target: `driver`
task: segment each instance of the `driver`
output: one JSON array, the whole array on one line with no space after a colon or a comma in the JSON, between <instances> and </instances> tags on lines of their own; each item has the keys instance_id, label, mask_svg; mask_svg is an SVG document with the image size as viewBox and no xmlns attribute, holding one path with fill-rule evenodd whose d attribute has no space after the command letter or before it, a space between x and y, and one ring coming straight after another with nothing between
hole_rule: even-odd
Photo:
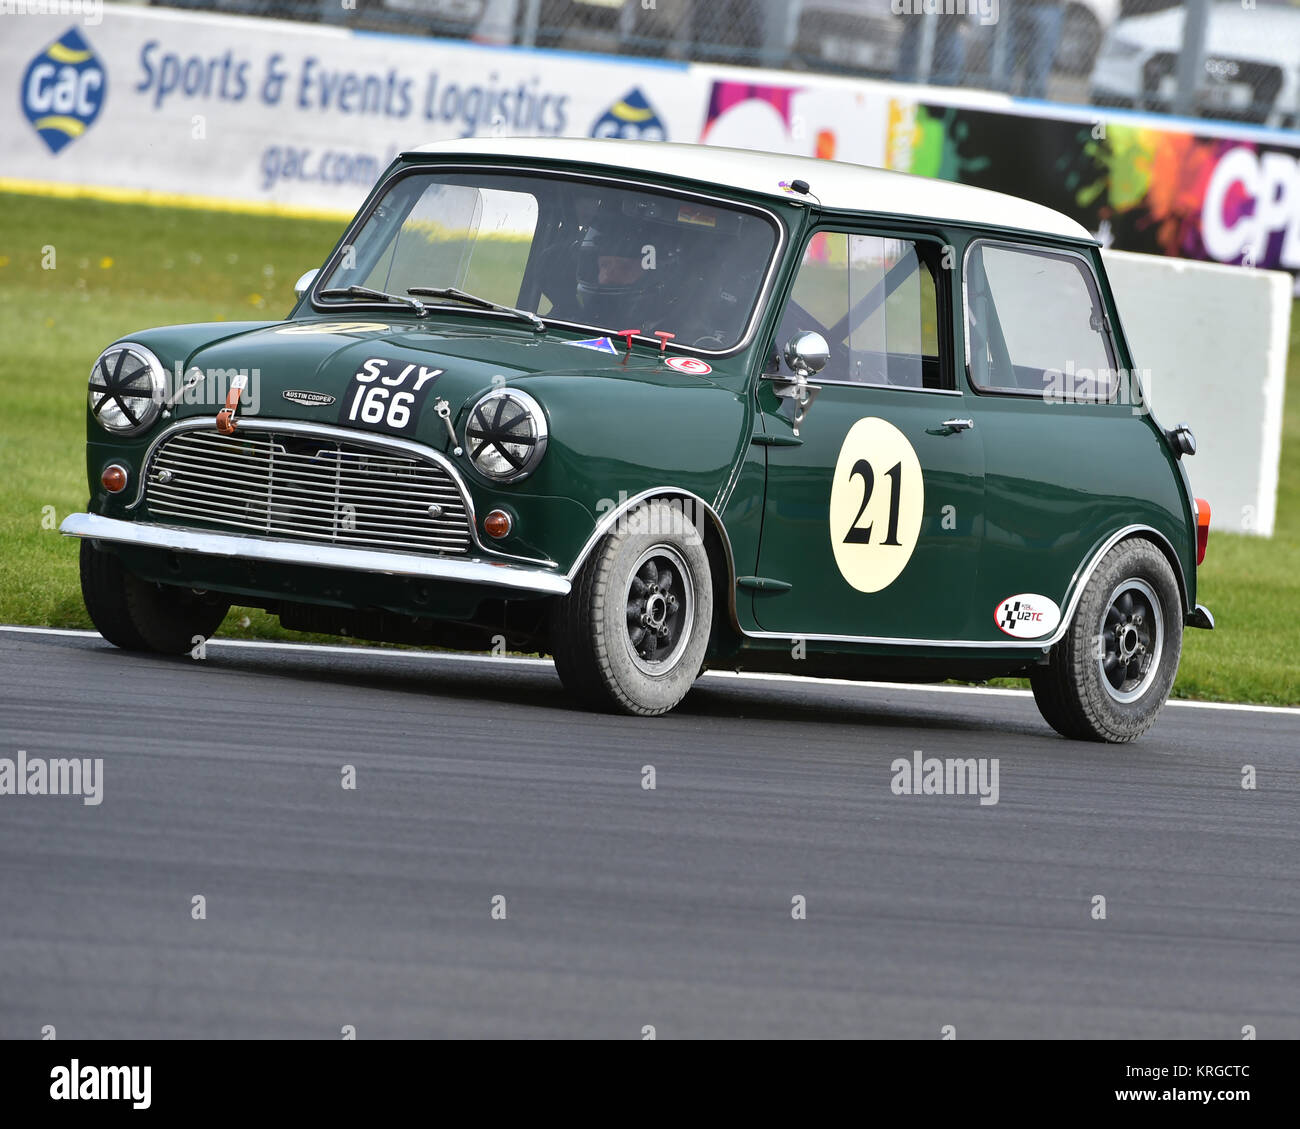
<instances>
[{"instance_id":1,"label":"driver","mask_svg":"<svg viewBox=\"0 0 1300 1129\"><path fill-rule=\"evenodd\" d=\"M587 228L579 250L576 300L584 321L608 329L639 328L647 333L663 325L667 311L672 305L671 278L677 255L664 247L663 228L654 233L648 225L623 216L616 207L602 206Z\"/></svg>"},{"instance_id":2,"label":"driver","mask_svg":"<svg viewBox=\"0 0 1300 1129\"><path fill-rule=\"evenodd\" d=\"M601 200L585 231L578 253L576 300L581 321L612 331L635 327L648 336L658 329L674 333L676 343L714 349L728 346L741 335L746 312L736 295L759 282L738 238L720 239L705 228L679 228L671 222L657 222L626 214L615 200Z\"/></svg>"}]
</instances>

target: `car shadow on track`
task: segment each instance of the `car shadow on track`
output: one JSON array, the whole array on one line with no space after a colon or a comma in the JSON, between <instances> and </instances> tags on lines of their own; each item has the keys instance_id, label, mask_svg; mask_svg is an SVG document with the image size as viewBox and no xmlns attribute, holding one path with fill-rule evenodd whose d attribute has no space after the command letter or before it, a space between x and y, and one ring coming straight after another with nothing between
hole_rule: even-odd
<instances>
[{"instance_id":1,"label":"car shadow on track","mask_svg":"<svg viewBox=\"0 0 1300 1129\"><path fill-rule=\"evenodd\" d=\"M533 661L469 661L443 653L411 651L397 657L390 651L359 646L345 651L320 652L290 645L272 648L223 646L220 638L210 643L204 661L119 651L101 638L88 636L21 636L32 662L43 662L37 651L64 650L78 652L78 661L110 670L115 678L144 677L156 687L173 673L183 680L205 669L242 682L231 694L257 696L256 685L279 686L273 692L311 709L311 686L395 694L462 712L488 704L545 711L556 719L598 718L565 693L551 664ZM919 733L1002 736L1019 744L1031 737L1035 755L1078 760L1085 748L1057 736L1042 722L1029 698L928 693L905 687L865 687L849 684L764 681L705 677L674 711L661 720L606 715L611 722L652 731L659 724L676 728L748 722L842 728L852 741L863 727ZM1114 748L1094 746L1093 751L1113 757Z\"/></svg>"},{"instance_id":2,"label":"car shadow on track","mask_svg":"<svg viewBox=\"0 0 1300 1129\"><path fill-rule=\"evenodd\" d=\"M543 710L556 714L594 716L564 691L552 666L535 662L467 662L436 652L406 652L398 659L392 653L359 646L349 653L225 646L215 639L202 661L125 652L98 638L26 637L26 645L76 650L88 661L115 664L117 674L138 673L156 682L172 671L185 678L198 667L253 681L284 679L303 686L321 685L389 693L467 705L490 703ZM930 695L901 688L868 688L837 684L709 679L700 680L668 719L711 721L748 721L941 731L995 733L1040 738L1046 747L1070 745L1046 728L1029 701L990 695L984 702L974 696ZM658 720L622 718L623 722L654 726ZM306 693L294 695L306 705Z\"/></svg>"},{"instance_id":3,"label":"car shadow on track","mask_svg":"<svg viewBox=\"0 0 1300 1129\"><path fill-rule=\"evenodd\" d=\"M713 681L700 680L670 717L855 726L978 732L1002 732L1033 736L1055 743L1060 740L1039 719L1032 704L1018 702L1009 711L1006 697L977 698L914 694L910 691L801 683ZM357 648L355 654L294 653L290 650L223 649L219 645L210 648L205 662L215 669L344 687L410 694L464 703L498 703L562 713L590 714L562 688L552 665L508 661L464 663L432 652L423 654L428 662ZM147 658L153 663L190 663L194 660ZM656 719L635 719L648 726Z\"/></svg>"}]
</instances>

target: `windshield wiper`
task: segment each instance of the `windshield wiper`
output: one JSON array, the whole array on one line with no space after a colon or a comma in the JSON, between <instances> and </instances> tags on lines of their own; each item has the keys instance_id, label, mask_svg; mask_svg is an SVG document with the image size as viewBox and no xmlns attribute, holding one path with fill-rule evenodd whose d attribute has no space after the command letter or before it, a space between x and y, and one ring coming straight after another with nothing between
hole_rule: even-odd
<instances>
[{"instance_id":1,"label":"windshield wiper","mask_svg":"<svg viewBox=\"0 0 1300 1129\"><path fill-rule=\"evenodd\" d=\"M322 298L343 297L352 297L376 299L399 303L410 306L422 317L427 313L426 305L416 299L403 295L395 294L356 285L343 288L335 288L322 290L317 293Z\"/></svg>"},{"instance_id":2,"label":"windshield wiper","mask_svg":"<svg viewBox=\"0 0 1300 1129\"><path fill-rule=\"evenodd\" d=\"M546 324L537 314L518 308L496 303L454 287L435 288L431 287L409 287L409 293L438 298L456 300L479 308L513 315L530 323L535 331L542 332L546 331Z\"/></svg>"}]
</instances>

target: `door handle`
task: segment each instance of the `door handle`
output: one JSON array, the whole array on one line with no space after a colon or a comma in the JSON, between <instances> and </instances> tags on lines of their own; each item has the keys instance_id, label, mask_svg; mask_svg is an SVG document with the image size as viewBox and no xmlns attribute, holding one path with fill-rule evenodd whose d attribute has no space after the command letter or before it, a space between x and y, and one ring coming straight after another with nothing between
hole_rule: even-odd
<instances>
[{"instance_id":1,"label":"door handle","mask_svg":"<svg viewBox=\"0 0 1300 1129\"><path fill-rule=\"evenodd\" d=\"M966 418L955 418L943 421L942 426L947 429L954 431L960 431L974 428L973 420Z\"/></svg>"}]
</instances>

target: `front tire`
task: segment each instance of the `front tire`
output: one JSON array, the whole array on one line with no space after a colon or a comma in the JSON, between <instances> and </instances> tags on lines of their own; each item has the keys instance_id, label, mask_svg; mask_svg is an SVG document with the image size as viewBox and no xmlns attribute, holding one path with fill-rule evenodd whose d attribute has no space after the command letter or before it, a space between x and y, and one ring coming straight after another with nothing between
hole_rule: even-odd
<instances>
[{"instance_id":1,"label":"front tire","mask_svg":"<svg viewBox=\"0 0 1300 1129\"><path fill-rule=\"evenodd\" d=\"M179 655L191 651L197 637L205 640L215 633L229 610L229 602L207 593L145 581L126 570L117 555L97 548L90 539L82 539L80 550L80 568L83 599L92 623L105 639L121 649Z\"/></svg>"},{"instance_id":2,"label":"front tire","mask_svg":"<svg viewBox=\"0 0 1300 1129\"><path fill-rule=\"evenodd\" d=\"M631 510L595 549L575 579L571 593L555 604L550 627L557 671L567 690L589 707L608 711L653 717L670 711L684 698L702 668L713 620L713 585L709 559L701 533L680 507L658 499Z\"/></svg>"},{"instance_id":3,"label":"front tire","mask_svg":"<svg viewBox=\"0 0 1300 1129\"><path fill-rule=\"evenodd\" d=\"M1044 719L1063 736L1076 739L1124 744L1148 731L1166 702L1177 671L1181 650L1183 621L1181 595L1173 570L1163 553L1149 541L1132 538L1117 545L1106 555L1088 582L1067 634L1052 648L1047 665L1034 668L1030 678L1035 700Z\"/></svg>"}]
</instances>

